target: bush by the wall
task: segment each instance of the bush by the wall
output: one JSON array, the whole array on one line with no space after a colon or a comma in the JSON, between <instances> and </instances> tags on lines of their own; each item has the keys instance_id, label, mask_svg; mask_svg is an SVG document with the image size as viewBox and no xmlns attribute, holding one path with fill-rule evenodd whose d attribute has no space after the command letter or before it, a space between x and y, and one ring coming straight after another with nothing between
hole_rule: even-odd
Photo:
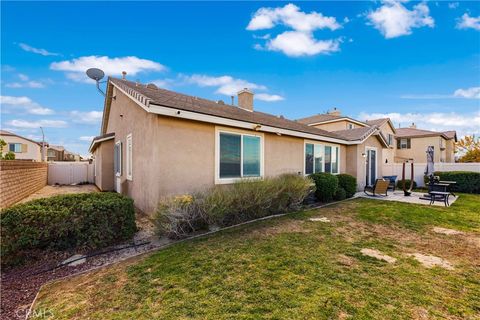
<instances>
[{"instance_id":1,"label":"bush by the wall","mask_svg":"<svg viewBox=\"0 0 480 320\"><path fill-rule=\"evenodd\" d=\"M344 188L339 186L337 189L336 194L335 192L334 199L338 201L339 201L343 200L347 198L347 194Z\"/></svg>"},{"instance_id":2,"label":"bush by the wall","mask_svg":"<svg viewBox=\"0 0 480 320\"><path fill-rule=\"evenodd\" d=\"M396 188L400 190L402 190L403 186L402 180L401 179L397 181ZM405 186L407 190L410 186L411 180L409 179L405 179ZM414 189L417 188L417 184L414 180L413 182L413 187Z\"/></svg>"},{"instance_id":3,"label":"bush by the wall","mask_svg":"<svg viewBox=\"0 0 480 320\"><path fill-rule=\"evenodd\" d=\"M315 194L318 200L322 202L328 202L332 201L337 190L338 186L338 181L337 176L333 175L329 173L315 173L310 176L313 180L315 184L316 188Z\"/></svg>"},{"instance_id":4,"label":"bush by the wall","mask_svg":"<svg viewBox=\"0 0 480 320\"><path fill-rule=\"evenodd\" d=\"M94 249L106 246L132 237L136 231L134 206L132 200L116 193L85 193L58 196L35 200L5 209L1 212L1 233L2 263L7 263L23 256L28 250L39 249L51 249L60 250L72 248L87 248Z\"/></svg>"},{"instance_id":5,"label":"bush by the wall","mask_svg":"<svg viewBox=\"0 0 480 320\"><path fill-rule=\"evenodd\" d=\"M356 177L353 176L348 174L338 174L337 176L338 182L338 186L344 189L346 193L346 198L351 198L356 193L357 189L357 182Z\"/></svg>"},{"instance_id":6,"label":"bush by the wall","mask_svg":"<svg viewBox=\"0 0 480 320\"><path fill-rule=\"evenodd\" d=\"M282 213L298 209L312 187L311 179L292 174L286 174L278 177L261 180L244 180L229 186L217 186L200 193L167 199L161 202L158 207L156 219L157 229L160 234L165 234L171 238L182 238L193 232L206 229L209 225L228 226L270 215Z\"/></svg>"},{"instance_id":7,"label":"bush by the wall","mask_svg":"<svg viewBox=\"0 0 480 320\"><path fill-rule=\"evenodd\" d=\"M467 171L457 171L443 172L437 171L433 174L440 177L440 181L456 181L456 184L452 186L452 191L462 192L469 193L473 193L480 194L480 173ZM429 182L429 178L424 176L425 185L427 186Z\"/></svg>"}]
</instances>

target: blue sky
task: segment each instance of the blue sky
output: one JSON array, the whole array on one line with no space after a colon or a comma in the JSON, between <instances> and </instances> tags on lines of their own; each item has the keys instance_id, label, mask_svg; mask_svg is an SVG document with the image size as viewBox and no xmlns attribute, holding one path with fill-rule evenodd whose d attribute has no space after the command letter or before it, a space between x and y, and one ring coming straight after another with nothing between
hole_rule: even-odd
<instances>
[{"instance_id":1,"label":"blue sky","mask_svg":"<svg viewBox=\"0 0 480 320\"><path fill-rule=\"evenodd\" d=\"M461 134L480 134L480 2L419 2L364 2L135 2L35 2L2 2L1 41L1 128L35 139L40 139L39 125L44 127L48 143L63 145L73 151L86 154L92 136L98 135L104 99L82 72L89 67L100 67L110 75L120 77L122 71L127 70L127 79L154 83L172 90L212 99L230 101L229 96L240 88L249 87L255 91L255 109L293 119L324 112L335 106L347 115L363 119L390 115L396 125L406 126L413 121L420 127L433 130L455 129Z\"/></svg>"}]
</instances>

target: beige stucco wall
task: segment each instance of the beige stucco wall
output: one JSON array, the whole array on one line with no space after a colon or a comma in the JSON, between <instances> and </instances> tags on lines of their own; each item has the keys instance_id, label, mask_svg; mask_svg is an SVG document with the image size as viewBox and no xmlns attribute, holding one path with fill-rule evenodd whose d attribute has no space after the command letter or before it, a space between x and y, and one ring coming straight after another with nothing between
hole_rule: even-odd
<instances>
[{"instance_id":1,"label":"beige stucco wall","mask_svg":"<svg viewBox=\"0 0 480 320\"><path fill-rule=\"evenodd\" d=\"M153 212L162 198L171 195L196 192L215 185L215 148L216 130L226 129L213 124L157 115L148 113L123 94L117 90L111 106L109 121L106 132L115 132L114 142L121 141L123 145L122 175L120 178L121 192L133 198L137 207L146 212ZM304 139L282 135L266 133L257 133L263 136L264 154L264 176L273 176L283 173L303 173L304 167ZM132 134L133 163L132 170L132 180L126 180L126 138L127 134ZM346 146L340 146L340 172L346 172ZM242 130L234 128L228 130L250 133L256 132L252 130ZM112 161L113 159L113 144L112 146Z\"/></svg>"},{"instance_id":2,"label":"beige stucco wall","mask_svg":"<svg viewBox=\"0 0 480 320\"><path fill-rule=\"evenodd\" d=\"M396 158L396 162L403 162L401 158L413 158L414 162L425 163L426 161L426 151L428 146L434 146L434 162L454 162L454 155L452 147L448 148L448 141L442 137L438 136L428 137L411 138L411 149L397 149L395 154Z\"/></svg>"},{"instance_id":3,"label":"beige stucco wall","mask_svg":"<svg viewBox=\"0 0 480 320\"><path fill-rule=\"evenodd\" d=\"M377 163L376 167L377 169L376 178L381 178L383 174L382 169L382 162L384 149L382 144L379 142L377 137L371 136L363 143L358 145L348 146L346 153L347 153L346 160L347 163L346 168L346 173L350 174L357 177L357 185L359 190L363 190L363 189L366 184L366 159L362 155L363 153L367 154L367 148L370 147L375 148L377 152Z\"/></svg>"},{"instance_id":4,"label":"beige stucco wall","mask_svg":"<svg viewBox=\"0 0 480 320\"><path fill-rule=\"evenodd\" d=\"M314 127L328 131L334 131L350 129L346 126L350 123L354 125L354 129L355 128L363 127L361 125L351 122L347 120L343 120L341 121L333 122L314 125Z\"/></svg>"},{"instance_id":5,"label":"beige stucco wall","mask_svg":"<svg viewBox=\"0 0 480 320\"><path fill-rule=\"evenodd\" d=\"M95 183L100 190L105 191L114 191L114 180L113 157L113 148L114 144L113 139L105 141L101 142L97 148L94 153L95 161L94 159L95 171Z\"/></svg>"},{"instance_id":6,"label":"beige stucco wall","mask_svg":"<svg viewBox=\"0 0 480 320\"><path fill-rule=\"evenodd\" d=\"M0 138L4 140L7 144L8 145L4 147L3 152L5 155L9 150L9 146L8 144L13 143L19 143L27 145L27 151L23 152L15 153L15 159L24 160L28 160L41 161L41 147L37 144L31 141L24 139L20 137L7 135L0 135Z\"/></svg>"}]
</instances>

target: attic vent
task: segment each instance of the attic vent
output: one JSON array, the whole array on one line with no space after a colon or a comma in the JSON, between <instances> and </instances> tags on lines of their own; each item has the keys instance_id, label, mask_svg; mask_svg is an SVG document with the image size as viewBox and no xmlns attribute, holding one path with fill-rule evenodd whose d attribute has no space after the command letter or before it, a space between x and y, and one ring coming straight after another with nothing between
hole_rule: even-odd
<instances>
[{"instance_id":1,"label":"attic vent","mask_svg":"<svg viewBox=\"0 0 480 320\"><path fill-rule=\"evenodd\" d=\"M225 104L223 100L219 100L218 99L217 104L224 105Z\"/></svg>"},{"instance_id":2,"label":"attic vent","mask_svg":"<svg viewBox=\"0 0 480 320\"><path fill-rule=\"evenodd\" d=\"M147 86L147 88L152 89L158 89L158 88L155 84L151 83L150 82Z\"/></svg>"}]
</instances>

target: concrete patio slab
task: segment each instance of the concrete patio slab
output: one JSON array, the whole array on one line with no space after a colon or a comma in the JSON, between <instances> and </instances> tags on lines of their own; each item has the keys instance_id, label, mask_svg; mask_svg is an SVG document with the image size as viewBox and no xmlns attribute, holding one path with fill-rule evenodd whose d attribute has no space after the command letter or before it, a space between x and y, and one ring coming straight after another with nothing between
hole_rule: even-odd
<instances>
[{"instance_id":1,"label":"concrete patio slab","mask_svg":"<svg viewBox=\"0 0 480 320\"><path fill-rule=\"evenodd\" d=\"M431 205L429 200L419 199L426 193L422 192L412 192L410 196L404 196L403 191L397 191L393 192L389 191L387 196L371 196L367 195L363 192L357 192L354 197L359 197L377 200L392 201L396 201L408 203L427 205ZM454 203L458 198L458 194L456 197L450 194L449 201L450 205ZM437 201L432 205L444 207L443 201Z\"/></svg>"}]
</instances>

